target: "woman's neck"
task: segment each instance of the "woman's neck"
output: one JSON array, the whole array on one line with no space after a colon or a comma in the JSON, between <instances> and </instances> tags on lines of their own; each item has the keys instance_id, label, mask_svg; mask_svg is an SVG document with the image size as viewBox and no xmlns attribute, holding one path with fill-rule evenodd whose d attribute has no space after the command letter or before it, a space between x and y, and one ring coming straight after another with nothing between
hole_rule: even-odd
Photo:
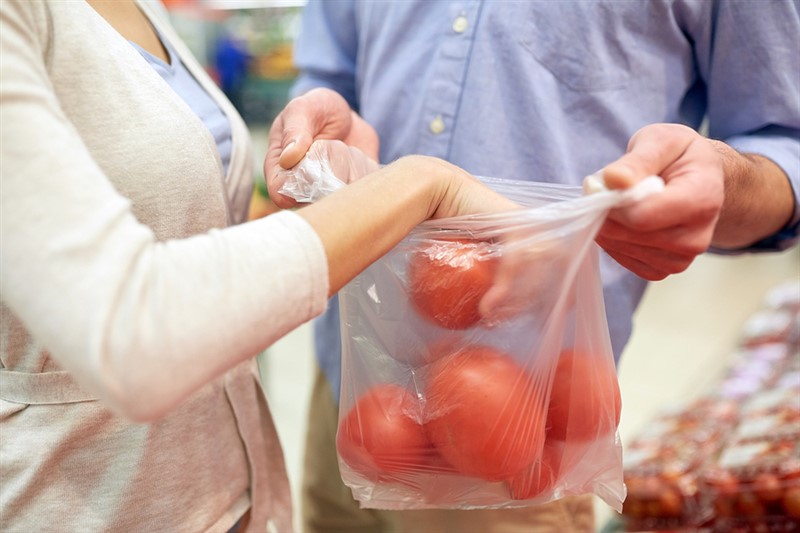
<instances>
[{"instance_id":1,"label":"woman's neck","mask_svg":"<svg viewBox=\"0 0 800 533\"><path fill-rule=\"evenodd\" d=\"M138 45L148 52L161 59L166 63L169 63L169 56L150 22L133 0L87 0L87 3L126 39Z\"/></svg>"}]
</instances>

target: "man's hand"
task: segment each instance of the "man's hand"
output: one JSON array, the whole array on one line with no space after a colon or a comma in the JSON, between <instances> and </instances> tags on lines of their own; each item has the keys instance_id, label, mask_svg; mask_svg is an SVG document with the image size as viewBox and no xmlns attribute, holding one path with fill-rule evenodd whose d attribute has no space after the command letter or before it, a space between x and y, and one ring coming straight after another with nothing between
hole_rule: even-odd
<instances>
[{"instance_id":1,"label":"man's hand","mask_svg":"<svg viewBox=\"0 0 800 533\"><path fill-rule=\"evenodd\" d=\"M278 172L282 169L290 169L301 160L315 140L322 139L342 140L345 144L358 148L370 158L377 160L379 143L378 137L374 129L365 121L352 111L344 98L333 90L320 88L311 91L290 101L274 121L269 133L269 146L264 165L264 172L270 197L277 206L284 208L295 206L295 201L277 193L286 177Z\"/></svg>"},{"instance_id":2,"label":"man's hand","mask_svg":"<svg viewBox=\"0 0 800 533\"><path fill-rule=\"evenodd\" d=\"M380 168L377 162L364 155L360 150L339 140L318 140L313 142L303 159L291 169L280 169L272 181L283 183L278 192L281 196L293 199L301 204L315 202L349 183L353 182Z\"/></svg>"},{"instance_id":3,"label":"man's hand","mask_svg":"<svg viewBox=\"0 0 800 533\"><path fill-rule=\"evenodd\" d=\"M721 155L712 142L688 127L671 124L656 124L642 128L630 140L627 153L604 169L603 176L606 185L611 189L627 188L649 175L660 175L664 180L666 185L663 191L633 205L612 210L596 238L597 243L619 263L646 280L660 280L672 274L684 271L696 256L706 251L711 244L725 198L725 171Z\"/></svg>"}]
</instances>

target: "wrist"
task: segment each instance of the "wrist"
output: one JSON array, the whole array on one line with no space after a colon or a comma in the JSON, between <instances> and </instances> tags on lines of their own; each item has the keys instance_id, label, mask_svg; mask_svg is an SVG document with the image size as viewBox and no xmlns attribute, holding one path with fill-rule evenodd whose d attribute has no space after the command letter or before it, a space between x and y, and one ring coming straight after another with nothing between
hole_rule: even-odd
<instances>
[{"instance_id":1,"label":"wrist","mask_svg":"<svg viewBox=\"0 0 800 533\"><path fill-rule=\"evenodd\" d=\"M454 189L457 181L452 165L435 157L419 155L403 156L395 162L398 172L406 178L411 177L414 187L418 187L423 200L421 205L424 206L425 219L436 218L446 212L448 203L455 195Z\"/></svg>"},{"instance_id":2,"label":"wrist","mask_svg":"<svg viewBox=\"0 0 800 533\"><path fill-rule=\"evenodd\" d=\"M718 248L729 249L744 248L776 233L786 226L791 219L794 208L794 198L788 178L781 168L769 159L758 154L742 153L723 142L709 140L721 158L724 176L724 201L712 240L712 245Z\"/></svg>"}]
</instances>

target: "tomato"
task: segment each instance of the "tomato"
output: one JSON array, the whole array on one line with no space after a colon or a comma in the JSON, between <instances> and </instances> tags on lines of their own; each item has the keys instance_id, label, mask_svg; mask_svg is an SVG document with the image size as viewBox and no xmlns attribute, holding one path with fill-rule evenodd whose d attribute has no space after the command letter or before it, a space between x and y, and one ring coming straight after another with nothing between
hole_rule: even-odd
<instances>
[{"instance_id":1,"label":"tomato","mask_svg":"<svg viewBox=\"0 0 800 533\"><path fill-rule=\"evenodd\" d=\"M412 254L408 269L409 294L412 304L419 314L427 320L446 329L467 329L478 323L481 318L478 308L480 301L491 286L496 268L496 260L490 257L488 244L483 242L461 241L437 241Z\"/></svg>"},{"instance_id":2,"label":"tomato","mask_svg":"<svg viewBox=\"0 0 800 533\"><path fill-rule=\"evenodd\" d=\"M337 435L337 450L343 461L355 471L373 481L387 479L387 474L412 473L429 467L435 452L420 422L421 415L419 402L411 392L401 386L385 384L373 387L361 396L340 423Z\"/></svg>"},{"instance_id":3,"label":"tomato","mask_svg":"<svg viewBox=\"0 0 800 533\"><path fill-rule=\"evenodd\" d=\"M767 473L762 473L757 475L753 481L753 490L762 503L766 505L782 500L783 495L783 484L779 478L775 475Z\"/></svg>"},{"instance_id":4,"label":"tomato","mask_svg":"<svg viewBox=\"0 0 800 533\"><path fill-rule=\"evenodd\" d=\"M560 442L547 440L544 445L541 457L528 467L510 479L508 483L512 498L520 500L532 499L552 489L561 475L561 462L563 454L564 443Z\"/></svg>"},{"instance_id":5,"label":"tomato","mask_svg":"<svg viewBox=\"0 0 800 533\"><path fill-rule=\"evenodd\" d=\"M788 517L800 518L800 486L787 488L782 499L784 509Z\"/></svg>"},{"instance_id":6,"label":"tomato","mask_svg":"<svg viewBox=\"0 0 800 533\"><path fill-rule=\"evenodd\" d=\"M683 499L680 491L676 485L670 483L666 485L664 489L659 496L658 502L660 508L660 512L659 516L667 518L677 518L681 516L683 512Z\"/></svg>"},{"instance_id":7,"label":"tomato","mask_svg":"<svg viewBox=\"0 0 800 533\"><path fill-rule=\"evenodd\" d=\"M445 460L462 473L493 481L507 479L533 463L540 455L544 440L545 409L533 381L526 371L508 355L486 346L475 346L461 349L437 360L429 366L426 393L426 430L436 448Z\"/></svg>"},{"instance_id":8,"label":"tomato","mask_svg":"<svg viewBox=\"0 0 800 533\"><path fill-rule=\"evenodd\" d=\"M728 471L722 470L712 470L707 475L705 480L711 489L710 493L713 497L715 511L718 517L730 517L734 516L736 512L735 508L737 495L742 491L738 478Z\"/></svg>"},{"instance_id":9,"label":"tomato","mask_svg":"<svg viewBox=\"0 0 800 533\"><path fill-rule=\"evenodd\" d=\"M653 501L657 499L662 489L662 483L658 478L650 477L632 476L626 475L624 481L627 488L627 496L623 505L623 514L636 518L642 518L648 516Z\"/></svg>"},{"instance_id":10,"label":"tomato","mask_svg":"<svg viewBox=\"0 0 800 533\"><path fill-rule=\"evenodd\" d=\"M591 440L614 431L619 424L621 411L621 400L619 387L614 367L603 360L599 360L587 353L565 350L560 354L552 387L548 412L548 436L560 440Z\"/></svg>"},{"instance_id":11,"label":"tomato","mask_svg":"<svg viewBox=\"0 0 800 533\"><path fill-rule=\"evenodd\" d=\"M760 517L765 515L766 511L764 504L759 499L756 494L750 491L743 491L738 496L736 504L736 508L737 514L747 517Z\"/></svg>"}]
</instances>

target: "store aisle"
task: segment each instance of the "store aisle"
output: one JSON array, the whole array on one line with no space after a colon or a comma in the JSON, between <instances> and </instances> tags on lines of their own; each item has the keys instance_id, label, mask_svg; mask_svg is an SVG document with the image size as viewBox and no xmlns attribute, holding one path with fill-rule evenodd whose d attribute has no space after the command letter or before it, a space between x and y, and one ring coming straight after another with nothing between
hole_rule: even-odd
<instances>
[{"instance_id":1,"label":"store aisle","mask_svg":"<svg viewBox=\"0 0 800 533\"><path fill-rule=\"evenodd\" d=\"M774 287L785 282L800 284L800 248L777 254L754 254L738 256L723 256L707 255L700 258L684 273L650 285L635 319L634 334L620 362L619 374L623 403L620 431L623 446L634 438L657 412L673 406L684 405L706 391L721 377L721 373L732 360L744 325L753 314L763 307L766 294ZM612 515L604 504L598 504L598 516L607 517Z\"/></svg>"},{"instance_id":2,"label":"store aisle","mask_svg":"<svg viewBox=\"0 0 800 533\"><path fill-rule=\"evenodd\" d=\"M635 333L620 363L619 374L623 400L623 408L620 434L624 443L630 441L656 412L671 405L682 404L702 393L719 376L735 347L743 324L761 305L766 292L777 284L789 281L800 283L800 248L785 253L724 257L708 255L700 258L684 273L651 285L635 318ZM306 415L312 375L313 361L310 328L307 324L276 343L262 359L264 382L287 459L287 466L296 501L301 471ZM604 503L597 501L598 528L613 514Z\"/></svg>"}]
</instances>

